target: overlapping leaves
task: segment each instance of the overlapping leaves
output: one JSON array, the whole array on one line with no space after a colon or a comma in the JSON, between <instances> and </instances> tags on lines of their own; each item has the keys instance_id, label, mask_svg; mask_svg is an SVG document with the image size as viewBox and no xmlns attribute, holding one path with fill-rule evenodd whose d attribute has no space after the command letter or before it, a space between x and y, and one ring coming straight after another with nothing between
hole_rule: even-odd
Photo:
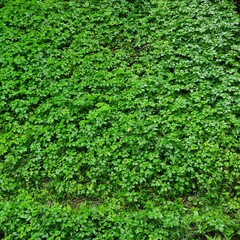
<instances>
[{"instance_id":1,"label":"overlapping leaves","mask_svg":"<svg viewBox=\"0 0 240 240\"><path fill-rule=\"evenodd\" d=\"M171 200L193 196L202 196L214 204L225 199L239 197L239 140L240 126L239 115L240 103L239 78L239 19L232 4L226 1L211 3L207 1L137 1L133 3L125 1L58 1L30 1L26 2L20 1L3 1L3 6L0 10L0 73L1 79L0 92L0 146L1 194L4 199L16 197L23 189L34 195L41 201L45 198L57 201L80 199L97 200L101 202L107 199L117 199L132 207L143 207L147 201L154 201L157 205L159 197Z\"/></svg>"}]
</instances>

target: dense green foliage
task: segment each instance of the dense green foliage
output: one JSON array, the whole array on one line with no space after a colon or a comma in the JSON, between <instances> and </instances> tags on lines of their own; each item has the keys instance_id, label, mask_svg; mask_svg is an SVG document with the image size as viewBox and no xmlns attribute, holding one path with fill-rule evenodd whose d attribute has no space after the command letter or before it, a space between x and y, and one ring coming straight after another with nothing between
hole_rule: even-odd
<instances>
[{"instance_id":1,"label":"dense green foliage","mask_svg":"<svg viewBox=\"0 0 240 240\"><path fill-rule=\"evenodd\" d=\"M0 230L5 233L5 239L103 239L195 239L216 233L231 237L240 236L240 143L240 58L239 18L231 1L221 0L212 2L205 0L137 0L133 2L124 0L92 0L76 1L30 0L2 0L0 12L0 219Z\"/></svg>"}]
</instances>

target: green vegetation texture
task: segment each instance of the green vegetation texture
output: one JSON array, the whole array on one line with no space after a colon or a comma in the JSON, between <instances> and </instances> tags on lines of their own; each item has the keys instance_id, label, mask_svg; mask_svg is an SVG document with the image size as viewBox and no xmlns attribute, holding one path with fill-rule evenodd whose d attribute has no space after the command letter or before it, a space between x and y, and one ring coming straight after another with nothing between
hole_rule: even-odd
<instances>
[{"instance_id":1,"label":"green vegetation texture","mask_svg":"<svg viewBox=\"0 0 240 240\"><path fill-rule=\"evenodd\" d=\"M240 42L239 19L233 1L221 0L216 1L200 0L83 0L58 1L50 0L0 0L0 208L0 235L6 239L48 240L63 239L105 240L109 239L138 240L206 239L215 234L232 239L240 239Z\"/></svg>"}]
</instances>

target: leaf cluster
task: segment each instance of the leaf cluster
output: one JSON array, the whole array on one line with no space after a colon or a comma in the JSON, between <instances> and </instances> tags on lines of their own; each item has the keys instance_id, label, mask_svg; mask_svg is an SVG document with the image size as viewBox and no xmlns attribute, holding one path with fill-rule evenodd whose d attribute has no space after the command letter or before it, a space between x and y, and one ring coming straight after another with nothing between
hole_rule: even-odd
<instances>
[{"instance_id":1,"label":"leaf cluster","mask_svg":"<svg viewBox=\"0 0 240 240\"><path fill-rule=\"evenodd\" d=\"M12 1L1 1L0 17L0 193L2 198L0 224L9 239L139 239L190 239L214 231L230 236L238 234L239 206L235 203L239 200L240 154L239 136L240 132L240 102L239 19L232 2L224 0L214 3L206 0L126 1L109 0L73 1L34 0L28 1L16 0ZM80 199L98 205L74 210L81 203ZM121 205L121 210L115 212L109 204L115 201ZM23 195L29 196L25 203Z\"/></svg>"}]
</instances>

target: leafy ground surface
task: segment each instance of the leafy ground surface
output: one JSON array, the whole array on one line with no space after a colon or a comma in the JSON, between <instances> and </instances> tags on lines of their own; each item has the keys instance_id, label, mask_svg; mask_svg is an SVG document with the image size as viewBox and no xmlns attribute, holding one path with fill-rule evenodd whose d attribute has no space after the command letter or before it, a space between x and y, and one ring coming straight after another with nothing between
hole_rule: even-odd
<instances>
[{"instance_id":1,"label":"leafy ground surface","mask_svg":"<svg viewBox=\"0 0 240 240\"><path fill-rule=\"evenodd\" d=\"M239 18L231 1L183 0L156 0L128 2L124 0L46 1L1 0L0 19L0 228L6 239L146 239L203 239L216 233L231 239L240 239L240 143L240 58Z\"/></svg>"}]
</instances>

